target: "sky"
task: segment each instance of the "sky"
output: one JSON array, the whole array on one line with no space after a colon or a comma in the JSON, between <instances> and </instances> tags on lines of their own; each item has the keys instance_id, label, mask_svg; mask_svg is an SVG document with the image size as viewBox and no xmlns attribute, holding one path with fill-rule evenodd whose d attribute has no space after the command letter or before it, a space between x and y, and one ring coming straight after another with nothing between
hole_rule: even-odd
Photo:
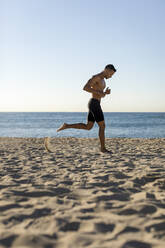
<instances>
[{"instance_id":1,"label":"sky","mask_svg":"<svg viewBox=\"0 0 165 248\"><path fill-rule=\"evenodd\" d=\"M117 70L111 79L106 80L106 84L111 88L111 94L102 99L101 104L104 112L165 112L165 7L165 0L63 0L0 0L0 112L24 111L34 112L54 112L58 111L81 112L88 112L87 105L91 95L83 90L84 86L92 76L102 71L107 64L113 64Z\"/></svg>"}]
</instances>

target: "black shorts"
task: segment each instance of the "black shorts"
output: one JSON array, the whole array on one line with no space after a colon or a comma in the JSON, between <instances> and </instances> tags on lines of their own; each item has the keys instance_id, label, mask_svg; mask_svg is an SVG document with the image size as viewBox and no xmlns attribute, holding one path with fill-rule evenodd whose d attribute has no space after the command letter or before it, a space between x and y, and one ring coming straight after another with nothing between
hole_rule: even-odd
<instances>
[{"instance_id":1,"label":"black shorts","mask_svg":"<svg viewBox=\"0 0 165 248\"><path fill-rule=\"evenodd\" d=\"M97 122L104 121L104 117L103 112L100 105L100 101L96 99L92 98L91 98L88 104L89 111L88 114L88 121L95 122L95 121Z\"/></svg>"}]
</instances>

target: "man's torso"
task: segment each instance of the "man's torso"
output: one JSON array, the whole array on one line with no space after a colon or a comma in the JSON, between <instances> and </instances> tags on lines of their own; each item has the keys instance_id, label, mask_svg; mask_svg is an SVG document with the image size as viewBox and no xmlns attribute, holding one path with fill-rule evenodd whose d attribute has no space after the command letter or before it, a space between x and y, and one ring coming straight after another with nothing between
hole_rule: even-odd
<instances>
[{"instance_id":1,"label":"man's torso","mask_svg":"<svg viewBox=\"0 0 165 248\"><path fill-rule=\"evenodd\" d=\"M101 77L99 75L101 74L98 74L93 76L95 81L95 84L92 86L94 90L98 90L102 92L103 92L106 86L105 80ZM92 98L98 99L100 102L101 98L97 93L96 93L92 93Z\"/></svg>"}]
</instances>

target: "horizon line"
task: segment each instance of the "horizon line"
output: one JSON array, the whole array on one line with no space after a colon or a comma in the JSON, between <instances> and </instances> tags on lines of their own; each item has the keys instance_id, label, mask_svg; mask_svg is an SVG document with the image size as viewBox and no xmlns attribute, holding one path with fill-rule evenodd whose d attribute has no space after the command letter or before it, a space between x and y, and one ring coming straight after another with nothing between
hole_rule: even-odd
<instances>
[{"instance_id":1,"label":"horizon line","mask_svg":"<svg viewBox=\"0 0 165 248\"><path fill-rule=\"evenodd\" d=\"M88 113L88 111L0 111L0 113ZM104 111L104 113L165 113L165 111Z\"/></svg>"}]
</instances>

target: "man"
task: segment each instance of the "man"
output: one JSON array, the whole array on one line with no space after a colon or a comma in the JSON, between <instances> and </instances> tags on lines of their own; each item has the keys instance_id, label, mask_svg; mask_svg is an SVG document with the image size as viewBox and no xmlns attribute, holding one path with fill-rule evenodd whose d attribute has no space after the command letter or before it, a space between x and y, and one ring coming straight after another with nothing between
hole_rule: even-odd
<instances>
[{"instance_id":1,"label":"man","mask_svg":"<svg viewBox=\"0 0 165 248\"><path fill-rule=\"evenodd\" d=\"M93 126L95 121L96 121L99 127L99 136L101 147L101 152L108 152L108 151L105 146L105 125L104 116L100 105L101 99L102 98L110 94L111 90L107 87L105 91L104 90L106 86L106 84L104 78L107 79L112 77L112 76L116 71L116 70L113 65L110 64L106 66L102 72L95 75L87 82L83 89L84 90L92 94L92 98L90 100L88 104L89 110L88 116L88 120L87 124L82 123L70 124L65 123L56 131L58 132L62 130L70 128L80 129L91 130Z\"/></svg>"}]
</instances>

